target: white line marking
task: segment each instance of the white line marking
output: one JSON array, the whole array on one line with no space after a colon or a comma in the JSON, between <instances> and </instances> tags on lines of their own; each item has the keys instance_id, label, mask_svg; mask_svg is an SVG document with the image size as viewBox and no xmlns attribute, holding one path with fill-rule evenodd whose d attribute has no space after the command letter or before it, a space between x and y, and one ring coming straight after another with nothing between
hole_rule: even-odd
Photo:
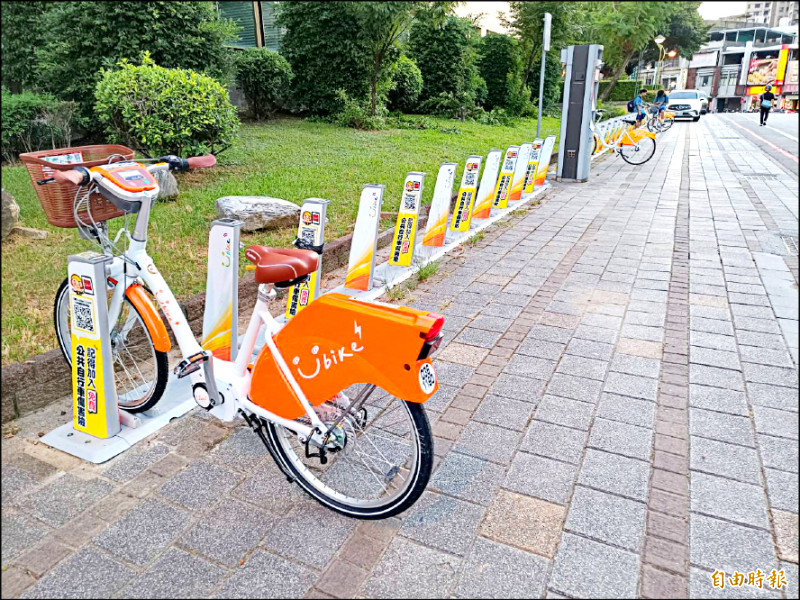
<instances>
[{"instance_id":1,"label":"white line marking","mask_svg":"<svg viewBox=\"0 0 800 600\"><path fill-rule=\"evenodd\" d=\"M796 142L799 141L797 137L792 136L780 130L773 127L767 126L766 125L767 128L776 132Z\"/></svg>"},{"instance_id":2,"label":"white line marking","mask_svg":"<svg viewBox=\"0 0 800 600\"><path fill-rule=\"evenodd\" d=\"M728 123L736 127L745 131L754 137L760 140L767 145L797 163L800 163L800 159L792 154L746 128L736 123L732 120L726 119Z\"/></svg>"}]
</instances>

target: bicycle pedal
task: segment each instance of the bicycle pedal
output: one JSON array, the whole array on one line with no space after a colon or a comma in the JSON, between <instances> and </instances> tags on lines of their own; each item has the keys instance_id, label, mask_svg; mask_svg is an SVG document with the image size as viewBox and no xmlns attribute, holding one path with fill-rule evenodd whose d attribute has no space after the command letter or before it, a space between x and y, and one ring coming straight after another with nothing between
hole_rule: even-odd
<instances>
[{"instance_id":1,"label":"bicycle pedal","mask_svg":"<svg viewBox=\"0 0 800 600\"><path fill-rule=\"evenodd\" d=\"M212 355L207 351L202 351L184 359L175 367L174 372L178 379L182 378L199 370L204 362L210 359Z\"/></svg>"}]
</instances>

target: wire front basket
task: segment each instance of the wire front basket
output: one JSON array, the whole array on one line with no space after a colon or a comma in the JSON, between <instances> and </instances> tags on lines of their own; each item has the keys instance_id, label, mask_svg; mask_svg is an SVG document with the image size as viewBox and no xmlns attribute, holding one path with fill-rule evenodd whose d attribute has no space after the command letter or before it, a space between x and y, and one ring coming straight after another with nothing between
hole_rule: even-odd
<instances>
[{"instance_id":1,"label":"wire front basket","mask_svg":"<svg viewBox=\"0 0 800 600\"><path fill-rule=\"evenodd\" d=\"M38 186L37 181L51 177L53 170L69 170L79 166L90 167L134 158L134 151L122 145L90 145L85 146L55 149L20 154L20 158L26 167L48 221L53 226L65 228L75 228L80 226L75 217L74 203L80 198L85 194L78 194L78 186L70 183L50 183ZM82 206L77 212L78 219L84 223L93 221L100 223L126 214L95 190L89 194L88 202L81 202Z\"/></svg>"}]
</instances>

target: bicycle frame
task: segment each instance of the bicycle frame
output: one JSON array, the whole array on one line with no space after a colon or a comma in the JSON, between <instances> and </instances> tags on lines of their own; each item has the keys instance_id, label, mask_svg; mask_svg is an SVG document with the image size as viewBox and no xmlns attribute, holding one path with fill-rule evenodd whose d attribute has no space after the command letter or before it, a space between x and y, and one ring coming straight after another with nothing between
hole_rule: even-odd
<instances>
[{"instance_id":1,"label":"bicycle frame","mask_svg":"<svg viewBox=\"0 0 800 600\"><path fill-rule=\"evenodd\" d=\"M268 310L268 300L275 295L271 284L260 284L256 304L235 361L229 361L215 357L204 350L194 335L174 295L146 250L146 236L151 208L155 197L143 198L132 236L124 229L130 243L123 256L114 255L110 244L100 243L112 258L106 277L114 287L109 302L109 331L119 318L126 291L141 280L159 304L185 361L191 357L204 354L205 368L188 373L196 400L211 400L210 414L229 423L242 411L281 425L299 435L303 441L311 440L322 445L328 429L313 407L332 397L327 395L321 400L318 388L313 405L276 344L277 335L285 326L278 323ZM364 305L363 320L369 322L387 320L393 324L385 327L386 339L398 344L397 327L401 329L413 321L415 327L407 328L406 342L400 355L406 357L414 350L416 359L425 336L436 321L420 310ZM293 413L287 418L269 410L251 400L250 395L254 376L272 382L285 382L286 388L276 385L269 392L279 397L291 396L294 406L302 409L302 414ZM435 381L428 389L423 385L420 372L420 381L415 392L406 380L396 388L404 391L404 399L424 403L439 387ZM357 376L372 372L376 381L358 381L364 383L381 383L381 375L375 375L374 360L366 368L350 367ZM251 362L262 328L265 342L254 368ZM311 305L288 323L300 323L313 312ZM284 336L283 341L295 355L301 351L289 343L290 336ZM331 299L321 303L316 310L323 311L323 305L334 305L337 300ZM406 363L402 375L392 375L400 380L410 368ZM430 359L417 359L419 369ZM309 425L296 420L299 416L307 417ZM377 353L373 349L363 352L363 356ZM293 331L302 330L293 324ZM306 377L297 367L298 375ZM385 377L383 383L393 383ZM131 326L127 322L122 331ZM356 310L351 303L349 310ZM406 323L399 323L405 317Z\"/></svg>"}]
</instances>

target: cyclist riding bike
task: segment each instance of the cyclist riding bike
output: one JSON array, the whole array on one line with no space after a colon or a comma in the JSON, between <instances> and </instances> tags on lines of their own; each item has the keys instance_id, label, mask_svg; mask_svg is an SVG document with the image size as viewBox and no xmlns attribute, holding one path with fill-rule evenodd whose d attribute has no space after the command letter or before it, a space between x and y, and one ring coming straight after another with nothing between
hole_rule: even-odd
<instances>
[{"instance_id":1,"label":"cyclist riding bike","mask_svg":"<svg viewBox=\"0 0 800 600\"><path fill-rule=\"evenodd\" d=\"M652 110L653 114L657 114L660 121L663 122L664 120L667 104L669 102L669 98L667 95L665 90L659 90L654 101Z\"/></svg>"}]
</instances>

